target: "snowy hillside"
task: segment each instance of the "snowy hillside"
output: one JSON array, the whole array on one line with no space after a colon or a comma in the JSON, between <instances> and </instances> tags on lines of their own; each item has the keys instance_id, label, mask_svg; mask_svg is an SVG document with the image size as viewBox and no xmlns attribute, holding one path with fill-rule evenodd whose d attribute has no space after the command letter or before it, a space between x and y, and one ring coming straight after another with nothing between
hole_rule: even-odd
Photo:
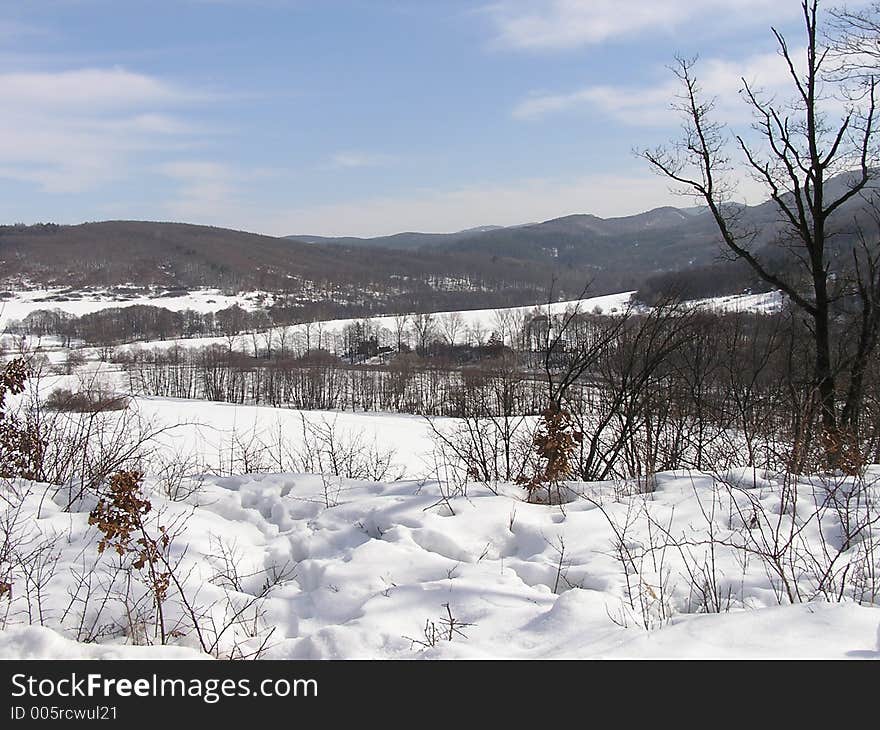
<instances>
[{"instance_id":1,"label":"snowy hillside","mask_svg":"<svg viewBox=\"0 0 880 730\"><path fill-rule=\"evenodd\" d=\"M802 476L731 464L778 462L779 410L766 411L768 422L691 420L690 416L645 431L691 467L694 443L710 468L641 471L644 443L632 437L623 450L610 429L595 430L615 392L613 376L585 385L584 433L601 449L620 453L615 479L594 482L566 481L545 499L531 500L519 477L481 477L455 448L490 449L496 461L504 448L495 429L513 428L507 444L522 455L534 449L541 411L522 410L508 420L489 410L484 417L321 409L244 399L239 403L138 395L126 367L86 349L87 360L72 364L59 346L21 393L11 392L5 406L28 422L49 420L55 473L38 481L4 480L0 511L0 588L0 658L309 658L878 657L880 466L868 466L861 476ZM148 505L127 544L106 518L109 483L128 473L136 490L133 504ZM714 311L778 312L785 302L774 294L707 299L694 305ZM124 407L93 411L45 407L55 391L123 397ZM615 315L631 307L630 292L552 306ZM527 308L437 314L438 321L457 313L462 327L493 328ZM655 380L641 393L628 379L622 392L656 409L672 401L671 380ZM736 386L741 367L723 361L740 350L711 350ZM85 487L90 475L68 465L66 448L101 476ZM326 333L342 333L354 319L310 324ZM719 418L729 417L729 398L721 394ZM254 341L248 334L235 343L245 352ZM375 319L376 326L394 326L392 317ZM639 308L642 323L658 311ZM632 433L651 424L633 418ZM677 309L668 326L687 320ZM121 468L143 470L142 482ZM193 339L187 345L209 345L211 338ZM694 332L715 336L718 325Z\"/></svg>"},{"instance_id":2,"label":"snowy hillside","mask_svg":"<svg viewBox=\"0 0 880 730\"><path fill-rule=\"evenodd\" d=\"M780 577L767 572L770 561L753 554L740 520L751 509L787 530L800 522L780 513L781 484L760 474L729 473L726 485L701 474L658 474L658 490L653 495L628 495L625 484L572 484L572 502L559 507L525 503L517 487L501 485L497 494L479 485L453 497L437 482L404 481L384 484L289 474L209 478L188 498L175 502L163 497L153 481L146 488L155 508L151 524L175 525L179 534L171 547L187 602L203 617L202 640L218 656L255 653L271 658L636 657L877 657L880 611L858 604L848 586L838 602L815 595L821 566L811 571L803 557L836 550L836 529L829 511L806 523L789 557L802 563L791 571L803 601L789 606ZM204 654L177 589L170 590L164 620L177 628L169 647L122 645L156 643L150 620L131 628L125 604L137 604L139 585L124 587L113 556L96 552L97 529L87 525L88 500L69 513L61 510L66 494L38 484L19 484L24 500L15 518L32 545L45 545L46 577L41 595L23 580L9 605L0 639L1 657L194 657ZM803 518L813 514L832 485L817 481L801 483L796 505ZM857 568L863 546L840 555L839 567ZM85 579L93 581L92 601L83 601ZM710 535L720 542L711 550L702 542ZM27 610L41 618L24 627Z\"/></svg>"},{"instance_id":3,"label":"snowy hillside","mask_svg":"<svg viewBox=\"0 0 880 730\"><path fill-rule=\"evenodd\" d=\"M120 293L124 286L113 289L78 291L62 288L47 289L39 288L8 292L8 296L0 300L0 328L11 320L21 320L33 311L58 309L63 312L78 316L111 308L144 305L166 308L172 311L193 310L201 313L218 311L236 305L250 309L270 303L273 296L267 292L255 291L232 295L225 294L217 289L196 289L185 294L155 292L151 295L146 293L139 287L133 289L134 293Z\"/></svg>"},{"instance_id":4,"label":"snowy hillside","mask_svg":"<svg viewBox=\"0 0 880 730\"><path fill-rule=\"evenodd\" d=\"M176 311L188 309L201 313L215 312L236 305L251 311L271 303L271 295L260 291L244 292L234 296L207 289L193 291L181 296L151 297L140 295L121 299L109 292L71 296L62 290L39 290L18 292L0 303L0 326L39 310L54 309L77 316L112 308L139 305L150 305ZM479 329L488 332L503 330L518 318L538 309L556 314L575 309L581 312L611 315L622 313L632 304L632 290L615 294L531 306L489 309L463 310L432 313L432 319L439 324L454 318L457 332L453 339L464 342L469 332ZM785 301L779 291L764 294L742 294L695 300L689 304L715 312L749 312L772 313L780 311ZM258 331L262 342L268 342L277 347L284 337L289 340L302 336L307 328L313 331L316 341L341 336L347 327L364 319L347 318L317 321L285 327L274 327L271 332ZM173 345L195 348L218 344L228 346L228 336L179 338L171 340L152 340L136 343L138 347L167 347ZM398 327L401 317L411 317L405 314L372 317L368 319L375 330L390 333ZM48 351L57 345L58 337L48 336L39 338L28 338L30 345ZM236 349L246 350L254 334L242 333L235 340ZM0 341L9 340L8 336L0 335Z\"/></svg>"}]
</instances>

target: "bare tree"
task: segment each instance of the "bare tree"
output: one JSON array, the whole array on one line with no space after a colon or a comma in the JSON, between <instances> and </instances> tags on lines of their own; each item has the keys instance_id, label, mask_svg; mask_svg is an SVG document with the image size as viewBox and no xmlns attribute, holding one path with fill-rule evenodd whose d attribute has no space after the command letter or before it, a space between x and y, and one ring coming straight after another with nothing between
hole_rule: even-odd
<instances>
[{"instance_id":1,"label":"bare tree","mask_svg":"<svg viewBox=\"0 0 880 730\"><path fill-rule=\"evenodd\" d=\"M487 332L485 328L479 320L477 320L467 327L467 336L469 344L478 347L482 347L485 345L487 338Z\"/></svg>"},{"instance_id":2,"label":"bare tree","mask_svg":"<svg viewBox=\"0 0 880 730\"><path fill-rule=\"evenodd\" d=\"M435 334L435 318L433 314L429 313L418 313L411 316L411 324L415 337L417 353L424 354L427 348Z\"/></svg>"},{"instance_id":3,"label":"bare tree","mask_svg":"<svg viewBox=\"0 0 880 730\"><path fill-rule=\"evenodd\" d=\"M404 345L407 341L407 332L409 325L409 315L403 314L395 315L393 319L396 348L397 353L401 353Z\"/></svg>"},{"instance_id":4,"label":"bare tree","mask_svg":"<svg viewBox=\"0 0 880 730\"><path fill-rule=\"evenodd\" d=\"M464 326L464 322L462 316L459 312L451 312L440 315L440 325L443 337L447 344L451 347L455 345L456 341Z\"/></svg>"},{"instance_id":5,"label":"bare tree","mask_svg":"<svg viewBox=\"0 0 880 730\"><path fill-rule=\"evenodd\" d=\"M877 75L877 70L880 65L880 46L877 41L880 37L880 2L873 0L867 7L857 8L842 7L830 9L830 21L826 39L830 48L836 76L842 78L861 78L869 81Z\"/></svg>"},{"instance_id":6,"label":"bare tree","mask_svg":"<svg viewBox=\"0 0 880 730\"><path fill-rule=\"evenodd\" d=\"M862 373L877 342L880 283L877 278L880 256L875 236L869 246L866 238L843 253L831 238L840 233L832 226L832 215L849 201L868 191L875 176L875 80L870 77L856 97L847 82L828 79L830 48L820 42L818 18L819 0L806 0L801 4L806 34L806 49L802 64L781 33L773 28L782 62L786 66L794 98L789 104L769 99L743 78L743 97L752 110L757 143L739 134L735 138L749 172L762 184L776 208L781 224L776 240L767 246L758 229L743 224L741 207L731 204L730 164L724 127L712 118L713 100L704 100L694 73L695 60L678 59L674 72L684 89L676 108L684 117L684 136L679 142L640 153L655 169L705 201L726 247L735 257L745 261L762 280L784 293L795 308L808 320L813 348L813 384L821 428L824 460L828 468L851 468L849 455L858 436ZM847 307L859 324L854 351L835 339L834 321ZM825 110L830 99L845 108L836 124ZM833 176L846 173L846 189L836 192L827 183Z\"/></svg>"},{"instance_id":7,"label":"bare tree","mask_svg":"<svg viewBox=\"0 0 880 730\"><path fill-rule=\"evenodd\" d=\"M513 346L515 337L515 325L513 311L509 309L496 309L493 314L493 326L496 334L503 344Z\"/></svg>"}]
</instances>

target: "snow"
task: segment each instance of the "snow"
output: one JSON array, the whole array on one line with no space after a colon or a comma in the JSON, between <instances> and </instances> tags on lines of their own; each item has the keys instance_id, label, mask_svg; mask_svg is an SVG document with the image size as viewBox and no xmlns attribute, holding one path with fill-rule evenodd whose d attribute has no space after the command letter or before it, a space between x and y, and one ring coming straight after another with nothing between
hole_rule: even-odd
<instances>
[{"instance_id":1,"label":"snow","mask_svg":"<svg viewBox=\"0 0 880 730\"><path fill-rule=\"evenodd\" d=\"M632 306L639 312L646 308L632 305L633 290L609 295L530 306L493 309L463 310L433 313L436 335L446 334L443 330L443 320L453 316L458 318L457 342L466 342L470 331L480 327L487 338L493 331L508 339L510 333L504 332L522 316L538 309L545 314L548 309L555 315L576 308L579 312L612 315L622 313ZM334 348L336 338L340 337L347 327L364 319L349 318L321 321L278 328L269 336L275 349L281 346L282 329L288 348L292 343L305 341L307 327L312 347ZM692 301L688 305L718 312L755 312L768 314L780 311L784 305L785 299L778 291L764 294L750 294L732 295ZM215 345L228 347L230 342L227 337L200 337L180 339L139 342L122 348L168 348L173 346L194 349ZM384 340L393 344L395 329L399 315L369 317L369 322L378 330L387 332ZM253 346L253 335L243 333L233 338L233 349L248 352ZM265 347L266 333L256 334L258 348Z\"/></svg>"},{"instance_id":2,"label":"snow","mask_svg":"<svg viewBox=\"0 0 880 730\"><path fill-rule=\"evenodd\" d=\"M781 311L786 301L784 295L778 291L772 291L766 293L730 295L691 301L692 306L702 307L718 312L744 312L748 311L769 314Z\"/></svg>"},{"instance_id":3,"label":"snow","mask_svg":"<svg viewBox=\"0 0 880 730\"><path fill-rule=\"evenodd\" d=\"M669 550L660 572L645 559L628 579L652 589L645 611L630 609L626 600L627 573L615 558L612 524L631 522L630 550L651 541L645 514L697 538L706 528L702 508L720 484L707 475L677 472L658 475L659 490L651 495L621 495L611 483L570 485L581 497L561 507L526 503L518 487L470 485L465 495L443 497L443 484L415 479L380 483L289 473L207 478L200 491L181 503L164 499L150 478L146 481L157 519L166 524L185 519L186 528L175 549L189 599L217 616L225 602L253 597L270 569L290 568L285 580L259 604L263 622L254 637L243 627L232 628L220 644L220 657L235 644L251 650L272 630L264 656L278 659L391 658L798 657L858 658L879 657L880 610L847 598L838 604L814 601L779 605L771 580L756 559L744 567L730 549L718 549L718 579L729 588L729 612L706 614L694 603L681 557ZM69 513L60 508L63 501L44 485L28 484L20 520L33 537L64 534L54 547L60 559L43 600L43 626L25 626L10 619L0 635L0 658L199 656L193 632L174 638L172 647L135 646L121 628L92 643L76 643L76 617L63 616L76 571L93 564L104 571L111 558L96 555L96 528L87 526L88 503ZM221 539L243 579L234 591L222 579ZM771 510L781 485L771 476L762 474L756 498ZM11 617L22 615L25 590L18 587ZM101 620L121 622L121 606L113 603ZM173 598L167 604L168 621L179 619L183 611ZM717 517L717 531L730 526L730 514ZM448 641L449 615L459 623ZM663 570L668 570L665 593L660 588Z\"/></svg>"},{"instance_id":4,"label":"snow","mask_svg":"<svg viewBox=\"0 0 880 730\"><path fill-rule=\"evenodd\" d=\"M834 510L809 519L841 478L801 478L793 503L790 484L775 474L743 468L723 474L671 472L656 475L656 491L642 495L627 482L569 483L570 501L563 505L529 504L522 489L511 484L453 486L437 479L430 426L425 418L403 414L300 411L269 407L137 397L131 408L161 433L146 468L145 492L152 504L151 526L176 525L182 530L171 547L186 599L216 628L244 605L246 619L228 627L206 653L200 645L176 588L166 604L168 625L179 626L168 646L158 646L148 617L131 628L112 552L97 554L98 530L87 523L95 498L81 499L68 511L69 493L37 482L7 485L23 497L0 502L0 527L14 518L21 546L46 546L48 584L37 595L22 573L12 569L13 599L0 596L0 658L221 658L258 651L263 658L731 658L880 658L880 614L875 593L846 584L839 593L819 590L811 555L822 561L839 551L851 577L859 572L867 541L842 549ZM387 474L378 481L299 473L290 455L306 447L303 423L333 425L338 440L391 454ZM790 530L797 515L807 515L790 558L797 597L792 600L771 568L741 543L751 534L743 515L766 514L766 529ZM93 360L73 376L46 375L41 388L75 387L79 380L93 378L124 388L124 374ZM775 311L784 301L773 293L716 298L696 304L726 311ZM70 600L85 573L115 596L102 608ZM185 463L187 488L172 499L163 491L159 465ZM624 311L631 292L581 301L581 311ZM460 313L463 325L491 328L499 317L494 309ZM872 499L880 498L880 465L868 468L866 484ZM340 332L351 319L323 323L324 332ZM201 306L229 306L204 292ZM714 583L710 600L701 592L707 588L694 574ZM281 577L265 596L261 592L273 575ZM434 419L437 427L455 426L454 419ZM377 325L391 327L394 318L377 318ZM669 537L665 544L658 536L661 525ZM706 539L716 539L711 557Z\"/></svg>"},{"instance_id":5,"label":"snow","mask_svg":"<svg viewBox=\"0 0 880 730\"><path fill-rule=\"evenodd\" d=\"M138 297L122 299L108 291L84 294L81 298L64 299L66 290L32 290L16 292L13 298L0 302L0 327L12 319L22 319L31 312L41 309L60 309L78 316L112 307L124 307L143 304L166 308L175 311L190 309L203 313L221 310L237 304L250 311L271 300L271 293L258 291L227 295L211 289L194 290L185 296L165 297ZM520 307L439 312L432 315L439 334L445 319L455 316L458 320L457 342L464 342L468 336L468 330L482 329L486 336L495 331L503 330L523 315L538 310L558 314L575 308L584 313L615 314L623 312L630 306L634 290L607 295ZM769 293L731 295L692 301L690 305L720 312L778 312L784 305L784 298L778 291ZM280 346L282 328L289 342L304 338L307 326L311 331L310 337L314 347L341 336L347 326L360 322L362 317L319 321L276 329L271 336L274 347ZM212 345L228 346L229 338L218 336L140 342L126 347L166 347L175 346L195 349ZM395 331L399 314L368 318L375 328L391 333ZM49 354L60 345L57 337L30 339L31 346ZM235 349L247 351L251 344L252 335L243 333L234 338ZM259 347L265 347L265 333L257 333ZM10 347L7 336L3 341Z\"/></svg>"},{"instance_id":6,"label":"snow","mask_svg":"<svg viewBox=\"0 0 880 730\"><path fill-rule=\"evenodd\" d=\"M264 459L271 464L280 447L283 454L302 446L302 419L314 424L329 424L335 427L340 440L347 441L358 438L365 444L378 446L393 451L392 471L408 478L420 478L430 470L432 445L429 423L424 417L405 414L375 413L356 413L341 411L305 411L267 406L240 405L207 401L138 397L133 404L142 417L157 429L169 429L159 440L162 450L168 457L179 454L196 454L201 465L208 471L219 472L228 467L230 459L239 458L242 445L263 444L273 453ZM449 419L434 419L440 428Z\"/></svg>"},{"instance_id":7,"label":"snow","mask_svg":"<svg viewBox=\"0 0 880 730\"><path fill-rule=\"evenodd\" d=\"M57 309L76 316L80 316L110 308L145 305L165 308L172 311L190 309L202 313L215 312L236 305L251 310L256 308L271 295L262 291L245 292L234 295L225 294L217 289L195 289L185 295L165 296L159 291L153 294L121 295L110 290L87 291L79 292L64 288L43 289L39 288L12 292L12 298L0 300L0 328L12 319L21 320L33 311Z\"/></svg>"},{"instance_id":8,"label":"snow","mask_svg":"<svg viewBox=\"0 0 880 730\"><path fill-rule=\"evenodd\" d=\"M516 317L532 312L537 308L546 313L548 307L547 303L540 305L491 309L461 310L432 313L435 328L440 328L444 319L454 315L459 318L459 330L456 337L457 343L466 340L468 328L481 327L487 335L499 328L499 317L515 321ZM613 314L622 312L628 307L634 291L626 292L583 299L556 302L549 305L550 311L556 314L578 306L580 311ZM298 337L303 339L307 326L310 330L310 337L314 347L330 338L341 336L347 326L364 321L364 318L346 318L344 319L322 320L304 324L294 325L285 328L289 343ZM213 345L228 345L228 338L220 336L144 342L136 343L135 347L155 347L166 348L174 345L186 348L198 348ZM376 329L383 329L394 332L398 317L411 315L387 315L367 318ZM241 334L235 338L235 348L247 350L250 346L251 334ZM280 333L276 330L273 335L274 346L278 347ZM263 333L259 333L259 346L264 347Z\"/></svg>"},{"instance_id":9,"label":"snow","mask_svg":"<svg viewBox=\"0 0 880 730\"><path fill-rule=\"evenodd\" d=\"M204 659L208 657L197 651L184 647L160 646L134 646L122 644L86 644L69 639L53 629L36 625L21 625L10 627L0 632L0 659L113 659Z\"/></svg>"},{"instance_id":10,"label":"snow","mask_svg":"<svg viewBox=\"0 0 880 730\"><path fill-rule=\"evenodd\" d=\"M271 300L271 294L263 291L241 292L234 295L224 293L216 289L196 289L184 295L165 296L160 293L122 296L109 290L72 292L68 288L15 290L11 298L0 300L0 328L12 319L21 320L31 312L42 309L57 309L78 316L110 308L143 305L161 307L174 311L189 309L202 313L214 312L237 305L252 311ZM763 294L731 295L693 301L695 305L723 311L751 311L774 312L782 306L783 298L777 291ZM628 291L608 295L556 302L548 306L553 313L559 313L577 306L581 311L611 314L625 310L635 292ZM461 319L462 327L481 327L490 329L497 324L498 312L516 315L533 311L537 307L546 312L548 305L544 303L531 306L440 312L434 314L436 321L456 313ZM315 322L313 326L322 328L327 332L341 333L346 326L358 321L358 317ZM396 314L370 318L375 326L394 329ZM224 338L202 338L189 343L222 341Z\"/></svg>"},{"instance_id":11,"label":"snow","mask_svg":"<svg viewBox=\"0 0 880 730\"><path fill-rule=\"evenodd\" d=\"M850 604L809 603L726 614L696 616L677 619L661 631L644 634L614 649L613 656L632 658L648 657L709 658L837 658L880 659L880 638L877 609Z\"/></svg>"}]
</instances>

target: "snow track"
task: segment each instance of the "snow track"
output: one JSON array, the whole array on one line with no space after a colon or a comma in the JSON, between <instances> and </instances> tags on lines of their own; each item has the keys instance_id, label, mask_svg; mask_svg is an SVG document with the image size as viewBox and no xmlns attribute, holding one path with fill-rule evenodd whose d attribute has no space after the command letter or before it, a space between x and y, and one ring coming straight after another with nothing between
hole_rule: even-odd
<instances>
[{"instance_id":1,"label":"snow track","mask_svg":"<svg viewBox=\"0 0 880 730\"><path fill-rule=\"evenodd\" d=\"M628 543L644 546L652 538L638 518L644 509L674 530L701 536L701 506L718 485L708 476L671 473L660 476L656 494L612 499L612 484L571 485L591 499L576 499L563 507L527 504L516 487L501 485L498 494L476 485L445 505L437 482L404 481L385 484L334 479L331 499L327 480L315 475L271 474L207 479L201 492L184 502L170 502L151 492L158 521L186 520L186 531L176 544L187 548L180 567L190 599L202 607L259 595L266 576L287 566L289 574L260 604L262 636L271 629L266 658L381 658L665 656L794 656L877 657L880 610L851 602L777 605L767 574L754 562L744 570L730 551L717 551L719 577L731 590L730 612L702 616L690 599L683 563L671 552L666 553L666 606L649 605L645 614L626 608L626 573L614 556L614 537L606 514L620 526L631 520ZM67 514L45 496L46 486L31 484L20 515L32 538L63 535L56 545L60 558L42 607L45 627L21 625L27 597L17 589L6 629L0 633L0 657L187 657L199 654L193 633L173 639L174 647L132 647L124 630L88 644L74 642L76 621L63 611L73 586L72 574L85 563L105 570L108 557L97 558L95 529L87 525L87 510ZM261 639L236 626L221 647L253 647ZM228 550L241 579L233 591L226 583L219 555ZM635 578L657 591L663 573L644 562ZM773 510L778 484L762 475L759 499ZM731 514L719 514L715 529L728 529ZM120 608L111 606L101 620L119 619ZM446 639L449 614L460 630ZM433 625L441 639L433 640L425 628ZM169 604L170 614L180 610L173 599Z\"/></svg>"}]
</instances>

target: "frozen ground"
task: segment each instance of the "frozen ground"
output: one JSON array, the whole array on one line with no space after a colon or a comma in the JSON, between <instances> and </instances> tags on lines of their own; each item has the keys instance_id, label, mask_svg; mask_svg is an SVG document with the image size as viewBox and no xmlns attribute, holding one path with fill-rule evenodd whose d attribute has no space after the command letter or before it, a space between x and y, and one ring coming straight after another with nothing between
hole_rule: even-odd
<instances>
[{"instance_id":1,"label":"frozen ground","mask_svg":"<svg viewBox=\"0 0 880 730\"><path fill-rule=\"evenodd\" d=\"M648 515L672 534L699 541L710 529L722 537L737 533L736 514L729 500L759 504L771 513L778 508L780 485L767 475L728 474L733 492L706 475L671 473L659 475L656 494L624 496L614 484L571 484L582 495L563 507L525 503L517 487L501 485L496 492L472 484L465 494L444 499L440 483L415 480L375 483L293 474L269 474L206 479L200 490L183 501L166 501L148 480L156 522L183 528L173 546L188 601L219 628L239 609L243 613L223 634L214 653L222 656L266 647L263 656L274 658L352 658L793 657L878 658L880 611L846 596L839 604L818 600L779 606L779 587L759 559L743 561L734 548L717 548L711 573L724 602L723 613L709 613L695 592L688 568L707 564L708 552L695 546L685 554L671 548L652 556L645 548L658 542ZM134 646L121 598L77 604L75 577L94 570L94 596L123 590L110 553L96 554L97 530L87 525L88 501L67 512L62 509L66 496L34 484L18 486L26 495L18 517L24 533L37 542L60 535L47 553L59 556L40 601L19 577L0 640L2 658L203 656L174 590L166 603L166 621L180 628L170 647ZM800 499L807 512L821 483L803 483ZM622 564L616 530L624 529L624 543L636 559L630 566ZM153 641L149 619L135 630L138 644ZM809 544L820 545L819 526L805 530ZM284 578L259 599L270 576ZM98 640L79 643L97 626L101 628ZM800 579L806 596L811 580L805 571ZM719 505L707 523L706 505ZM26 626L28 607L36 625ZM640 597L632 603L632 586Z\"/></svg>"},{"instance_id":2,"label":"frozen ground","mask_svg":"<svg viewBox=\"0 0 880 730\"><path fill-rule=\"evenodd\" d=\"M521 313L535 311L536 306L441 312L432 314L436 327L442 327L443 319L455 314L459 319L459 327L456 341L465 341L468 328L481 327L487 334L502 328L498 317L513 319ZM326 338L337 337L342 334L346 327L364 319L348 318L312 322L307 325L295 325L284 328L289 343L303 336L308 326L313 347L325 346ZM634 291L577 300L557 302L549 306L554 313L564 312L568 308L577 306L581 311L614 314L626 309ZM228 345L227 337L203 337L174 340L154 341L137 343L132 347L167 347L174 345L190 348L197 348L215 344ZM374 327L393 332L399 315L387 315L368 318ZM235 348L246 351L252 346L250 334L242 334L236 338ZM280 342L281 328L276 328L272 336L273 346L278 347ZM260 347L265 346L262 333L258 342ZM546 311L546 304L540 307Z\"/></svg>"},{"instance_id":3,"label":"frozen ground","mask_svg":"<svg viewBox=\"0 0 880 730\"><path fill-rule=\"evenodd\" d=\"M438 331L443 327L444 319L456 315L459 321L456 341L465 341L469 330L479 327L486 333L503 332L511 326L503 321L514 322L519 315L534 311L537 306L546 312L547 304L535 306L433 313L434 321ZM778 311L783 305L783 298L778 292L772 292L767 294L747 295L735 295L694 301L692 305L720 312L738 312L751 311L768 313ZM549 307L553 313L560 313L576 307L581 311L602 314L616 314L625 311L630 305L633 292L623 292L616 294L554 303ZM309 336L314 347L326 347L331 338L340 336L347 326L361 320L349 318L314 322L306 325L296 325L284 328L288 343L303 340L307 326L311 329ZM226 337L205 337L173 340L155 341L136 343L130 347L169 347L173 345L188 348L197 348L212 345L228 346L229 342ZM394 333L398 317L390 315L369 318L375 328ZM239 350L247 351L254 345L250 334L242 334L235 338L234 347ZM277 328L270 336L274 347L280 347L281 328ZM260 332L257 342L258 347L265 347L265 335Z\"/></svg>"},{"instance_id":4,"label":"frozen ground","mask_svg":"<svg viewBox=\"0 0 880 730\"><path fill-rule=\"evenodd\" d=\"M15 293L14 298L0 301L0 329L10 319L21 319L37 309L58 309L78 315L109 308L147 304L174 310L192 309L201 312L217 311L236 304L254 310L272 296L264 292L241 293L235 296L223 295L217 290L196 290L185 296L169 297L138 297L121 299L109 292L89 293L66 300L64 290L33 290ZM435 322L442 327L443 319L457 314L459 320L458 339L463 340L467 335L467 330L479 327L488 332L505 328L498 318L514 319L517 315L534 310L535 306L494 309L470 310L434 313ZM777 291L764 294L733 295L694 301L693 305L719 311L753 311L769 313L780 310L785 300ZM550 305L551 311L557 313L575 307L584 312L614 314L626 310L634 293L630 291L578 300L559 302ZM359 320L348 318L310 323L312 342L318 342L321 338L341 335L345 327ZM228 345L226 337L203 337L138 343L134 346L165 347L176 345L195 348L213 344ZM394 332L397 316L389 315L370 318L376 328ZM31 344L49 352L58 345L56 338L44 338ZM286 327L287 337L294 338L304 333L305 325ZM249 349L250 335L243 334L237 338L236 349ZM277 329L272 336L277 347L281 333Z\"/></svg>"},{"instance_id":5,"label":"frozen ground","mask_svg":"<svg viewBox=\"0 0 880 730\"><path fill-rule=\"evenodd\" d=\"M462 491L436 480L429 424L418 416L362 413L308 412L194 401L137 398L132 408L156 427L174 426L160 436L158 455L167 461L192 462L173 501L156 473L145 479L154 532L160 524L180 531L171 547L182 585L171 590L166 607L170 646L156 646L155 621L137 570L128 584L111 551L97 554L98 531L87 523L94 500L81 500L67 511L68 494L40 484L15 484L23 499L0 501L0 525L13 525L21 555L0 568L0 580L12 583L12 595L0 596L0 658L205 658L254 654L269 658L408 658L769 657L880 658L880 613L877 609L880 557L874 534L844 546L839 512L817 508L833 489L849 495L855 484L816 479L788 485L772 474L741 472L714 476L679 472L658 475L656 492L643 496L624 483L571 484L571 501L562 506L528 504L516 485L469 485ZM303 445L302 421L333 425L339 438L392 454L387 477L379 482L294 473L289 456ZM50 376L44 387L71 386L91 372L122 388L121 374L93 361L77 376ZM717 309L765 309L779 305L778 296L757 295L711 301ZM769 533L786 549L781 574L754 546ZM862 509L879 498L880 467L871 468ZM181 596L198 613L209 652L204 652ZM255 448L263 449L254 473L235 477ZM624 308L627 294L588 307ZM496 313L462 313L469 324Z\"/></svg>"},{"instance_id":6,"label":"frozen ground","mask_svg":"<svg viewBox=\"0 0 880 730\"><path fill-rule=\"evenodd\" d=\"M136 398L134 408L156 429L171 428L158 439L165 457L197 455L198 461L205 469L221 473L239 468L248 448L253 452L263 448L262 463L268 466L277 465L280 457L282 466L303 443L303 418L309 423L333 427L341 444L356 440L365 447L392 454L389 473L405 478L420 478L430 473L432 447L431 430L426 419L417 415L331 411L304 411L266 406L246 406L215 402L156 398ZM452 419L433 419L439 428Z\"/></svg>"},{"instance_id":7,"label":"frozen ground","mask_svg":"<svg viewBox=\"0 0 880 730\"><path fill-rule=\"evenodd\" d=\"M66 288L46 289L39 288L11 292L11 297L0 300L0 328L11 319L21 320L33 311L44 309L57 309L78 316L110 308L143 305L161 307L174 311L190 309L203 313L219 311L237 304L247 309L255 309L272 297L270 293L258 291L227 295L216 289L198 289L181 296L166 296L161 293L128 295L111 290L75 291Z\"/></svg>"},{"instance_id":8,"label":"frozen ground","mask_svg":"<svg viewBox=\"0 0 880 730\"><path fill-rule=\"evenodd\" d=\"M714 311L733 312L739 312L750 311L770 314L781 310L785 303L785 299L781 292L772 291L766 293L754 294L732 295L696 300L692 304L710 309Z\"/></svg>"}]
</instances>

